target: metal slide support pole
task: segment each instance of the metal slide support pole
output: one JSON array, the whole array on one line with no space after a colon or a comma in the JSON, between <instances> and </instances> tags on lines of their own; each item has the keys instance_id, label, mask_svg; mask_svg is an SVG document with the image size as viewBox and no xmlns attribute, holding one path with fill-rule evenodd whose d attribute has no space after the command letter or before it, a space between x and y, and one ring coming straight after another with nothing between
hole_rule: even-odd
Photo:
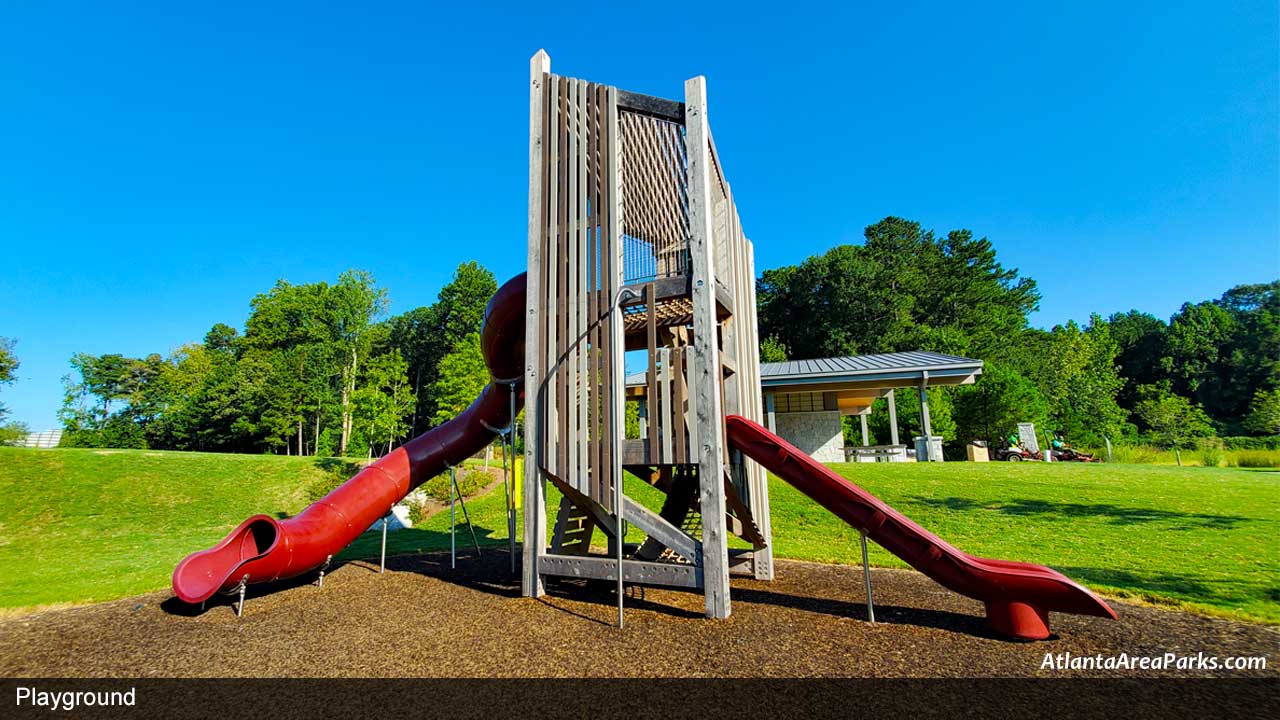
<instances>
[{"instance_id":1,"label":"metal slide support pole","mask_svg":"<svg viewBox=\"0 0 1280 720\"><path fill-rule=\"evenodd\" d=\"M245 574L239 582L237 589L238 593L238 600L236 612L237 618L242 617L245 601L247 586L249 575Z\"/></svg>"},{"instance_id":2,"label":"metal slide support pole","mask_svg":"<svg viewBox=\"0 0 1280 720\"><path fill-rule=\"evenodd\" d=\"M624 425L624 413L620 407L613 407L614 431L611 439L613 468L611 468L614 485L614 501L617 574L617 606L618 628L624 628L624 597L625 593L624 580L624 503L622 459L622 436ZM624 319L620 303L626 299L632 299L640 297L633 288L622 287L614 297L611 311L614 321L611 336L611 344L613 348L614 378L621 378L625 377L623 327ZM611 402L616 403L618 396L614 392Z\"/></svg>"},{"instance_id":3,"label":"metal slide support pole","mask_svg":"<svg viewBox=\"0 0 1280 720\"><path fill-rule=\"evenodd\" d=\"M389 509L387 514L383 519L383 524L381 540L381 547L379 573L383 573L385 569L386 544L389 521L393 514Z\"/></svg>"},{"instance_id":4,"label":"metal slide support pole","mask_svg":"<svg viewBox=\"0 0 1280 720\"><path fill-rule=\"evenodd\" d=\"M515 483L515 455L516 413L516 381L509 384L510 394L510 421L508 433L508 442L510 449L510 456L506 459L510 469L510 480L508 494L508 531L511 573L516 573L516 514L514 489Z\"/></svg>"},{"instance_id":5,"label":"metal slide support pole","mask_svg":"<svg viewBox=\"0 0 1280 720\"><path fill-rule=\"evenodd\" d=\"M449 466L450 480L450 518L451 560L451 569L456 569L456 538L455 507L456 501L454 496L456 485L454 466Z\"/></svg>"},{"instance_id":6,"label":"metal slide support pole","mask_svg":"<svg viewBox=\"0 0 1280 720\"><path fill-rule=\"evenodd\" d=\"M474 527L469 519L469 515L465 505L465 500L459 486L456 484L456 477L451 475L453 479L453 485L457 495L458 501L464 516L464 522L466 523L473 541L473 545L476 551L478 557L481 553Z\"/></svg>"},{"instance_id":7,"label":"metal slide support pole","mask_svg":"<svg viewBox=\"0 0 1280 720\"><path fill-rule=\"evenodd\" d=\"M317 587L323 587L324 577L327 570L329 568L332 561L333 555L328 555L324 563L320 567L317 582Z\"/></svg>"},{"instance_id":8,"label":"metal slide support pole","mask_svg":"<svg viewBox=\"0 0 1280 720\"><path fill-rule=\"evenodd\" d=\"M872 583L869 566L866 531L860 531L861 541L862 560L863 564L867 613L869 622L875 623L872 590Z\"/></svg>"},{"instance_id":9,"label":"metal slide support pole","mask_svg":"<svg viewBox=\"0 0 1280 720\"><path fill-rule=\"evenodd\" d=\"M511 530L512 508L511 475L508 471L508 463L511 450L508 448L509 434L514 430L510 427L500 437L501 447L503 455L502 463L504 502L509 540L509 553L511 557L511 568L514 573L514 536Z\"/></svg>"}]
</instances>

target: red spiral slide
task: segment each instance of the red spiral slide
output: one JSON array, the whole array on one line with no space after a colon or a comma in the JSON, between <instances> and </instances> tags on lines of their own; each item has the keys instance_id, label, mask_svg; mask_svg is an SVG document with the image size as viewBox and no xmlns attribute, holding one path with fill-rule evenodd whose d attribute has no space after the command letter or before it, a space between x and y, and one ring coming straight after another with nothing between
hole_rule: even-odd
<instances>
[{"instance_id":1,"label":"red spiral slide","mask_svg":"<svg viewBox=\"0 0 1280 720\"><path fill-rule=\"evenodd\" d=\"M964 553L929 532L860 487L853 484L760 425L742 416L727 417L727 436L732 445L827 509L912 566L948 589L985 603L988 623L997 632L1020 639L1037 640L1049 637L1048 611L1116 618L1115 612L1092 592L1050 568L1028 563L981 558Z\"/></svg>"},{"instance_id":2,"label":"red spiral slide","mask_svg":"<svg viewBox=\"0 0 1280 720\"><path fill-rule=\"evenodd\" d=\"M471 406L457 417L417 437L365 469L296 516L281 521L266 515L251 516L214 547L189 555L176 566L171 583L176 596L187 603L200 603L218 592L233 588L246 578L248 583L261 583L297 576L321 565L390 511L391 506L413 489L480 450L510 421L512 392L516 393L517 412L523 398L521 387L524 353L526 275L522 273L502 286L487 305L482 332L482 348L492 380Z\"/></svg>"}]
</instances>

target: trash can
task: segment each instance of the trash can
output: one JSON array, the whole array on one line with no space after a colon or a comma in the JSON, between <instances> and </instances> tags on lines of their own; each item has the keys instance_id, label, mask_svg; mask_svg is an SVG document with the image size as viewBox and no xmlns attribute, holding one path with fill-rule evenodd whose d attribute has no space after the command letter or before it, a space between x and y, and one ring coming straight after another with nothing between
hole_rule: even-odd
<instances>
[{"instance_id":1,"label":"trash can","mask_svg":"<svg viewBox=\"0 0 1280 720\"><path fill-rule=\"evenodd\" d=\"M943 438L940 436L931 436L928 440L928 446L926 449L926 438L923 436L917 436L913 438L916 452L916 459L920 462L928 461L943 462L942 444Z\"/></svg>"}]
</instances>

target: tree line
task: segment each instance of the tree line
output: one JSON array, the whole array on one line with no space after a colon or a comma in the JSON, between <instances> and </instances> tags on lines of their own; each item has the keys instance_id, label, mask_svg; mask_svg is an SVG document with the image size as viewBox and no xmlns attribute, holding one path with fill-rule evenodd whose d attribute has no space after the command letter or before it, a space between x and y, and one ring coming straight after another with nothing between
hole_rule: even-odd
<instances>
[{"instance_id":1,"label":"tree line","mask_svg":"<svg viewBox=\"0 0 1280 720\"><path fill-rule=\"evenodd\" d=\"M998 441L1014 431L1018 422L1035 422L1038 428L1062 431L1076 444L1100 446L1105 438L1145 439L1172 446L1206 436L1269 435L1280 433L1280 282L1233 287L1217 300L1186 304L1167 321L1134 309L1105 318L1095 313L1084 326L1071 322L1045 330L1031 327L1027 319L1039 306L1040 294L1034 281L1001 264L991 242L962 229L940 236L913 221L891 216L866 228L864 244L839 246L794 265L765 271L757 282L763 361L917 350L929 350L984 360L984 371L976 385L929 390L933 430L949 439ZM887 412L874 412L870 423L879 441L887 442ZM918 427L914 403L897 404L906 427Z\"/></svg>"},{"instance_id":2,"label":"tree line","mask_svg":"<svg viewBox=\"0 0 1280 720\"><path fill-rule=\"evenodd\" d=\"M929 390L933 431L950 439L999 441L1023 422L1062 432L1075 444L1096 446L1109 439L1147 439L1174 446L1209 436L1280 434L1280 282L1233 287L1217 300L1186 304L1167 321L1136 310L1042 330L1028 324L1041 299L1035 281L1001 264L991 242L963 229L940 236L909 220L890 217L866 228L864 244L838 246L795 265L766 270L757 281L763 361L927 349L984 360L984 372L976 385ZM486 304L498 287L493 274L475 262L461 264L434 303L388 318L388 295L367 271L347 271L333 283L292 284L283 280L253 299L243 329L217 323L203 337L166 355L76 354L60 411L65 445L316 455L378 455L459 413L488 382L478 334ZM13 342L0 338L0 385L12 381L17 364ZM869 424L879 442L888 442L887 414L880 399ZM897 403L902 427L919 428L917 404Z\"/></svg>"},{"instance_id":3,"label":"tree line","mask_svg":"<svg viewBox=\"0 0 1280 720\"><path fill-rule=\"evenodd\" d=\"M184 345L168 355L153 354L139 358L81 353L71 359L73 373L64 378L65 396L59 416L64 426L64 446L144 447L162 449L314 455L378 455L464 409L488 380L477 336L485 306L497 287L493 273L474 262L461 264L433 304L387 318L388 295L368 272L353 270L341 274L336 283L293 284L281 279L268 292L254 296L243 332L225 323L214 324L201 342Z\"/></svg>"}]
</instances>

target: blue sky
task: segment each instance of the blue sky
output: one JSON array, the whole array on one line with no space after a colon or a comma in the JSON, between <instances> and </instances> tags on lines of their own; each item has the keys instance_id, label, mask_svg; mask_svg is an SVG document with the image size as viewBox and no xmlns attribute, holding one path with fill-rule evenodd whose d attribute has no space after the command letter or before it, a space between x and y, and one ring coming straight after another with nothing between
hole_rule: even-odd
<instances>
[{"instance_id":1,"label":"blue sky","mask_svg":"<svg viewBox=\"0 0 1280 720\"><path fill-rule=\"evenodd\" d=\"M368 268L390 292L395 312L430 302L460 260L477 259L503 279L524 269L528 58L547 48L557 72L678 99L687 76L708 76L712 125L761 269L794 263L839 243L858 242L865 226L893 213L941 231L965 226L993 240L1003 261L1037 280L1045 298L1033 323L1043 326L1136 307L1167 318L1185 300L1211 299L1236 284L1280 277L1280 42L1275 2L1251 3L986 3L687 4L686 15L615 9L608 3L517 4L331 3L8 3L0 28L0 336L18 338L19 382L0 391L14 418L39 429L53 426L68 358L76 351L141 355L200 339L213 322L244 323L250 298L281 277L297 282L332 280L346 267Z\"/></svg>"}]
</instances>

